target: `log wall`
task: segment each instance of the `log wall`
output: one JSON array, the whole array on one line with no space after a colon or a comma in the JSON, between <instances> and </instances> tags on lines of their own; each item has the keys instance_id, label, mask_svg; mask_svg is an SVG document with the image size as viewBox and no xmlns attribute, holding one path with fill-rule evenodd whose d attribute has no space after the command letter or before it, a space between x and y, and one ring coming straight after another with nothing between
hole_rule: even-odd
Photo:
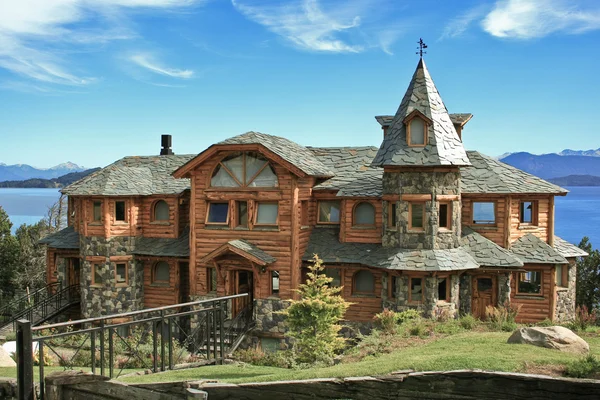
<instances>
[{"instance_id":1,"label":"log wall","mask_svg":"<svg viewBox=\"0 0 600 400\"><path fill-rule=\"evenodd\" d=\"M178 263L176 259L154 258L140 258L143 262L144 284L144 307L149 308L165 306L179 303L179 298L180 280ZM168 284L152 282L152 272L155 264L160 261L165 261L169 264L170 272L170 278Z\"/></svg>"},{"instance_id":2,"label":"log wall","mask_svg":"<svg viewBox=\"0 0 600 400\"><path fill-rule=\"evenodd\" d=\"M554 266L550 266L542 264L525 264L524 269L528 271L538 271L542 272L542 295L522 294L517 294L518 272L513 273L511 279L511 292L510 296L512 305L521 305L520 313L517 316L517 322L524 323L540 322L547 318L552 320L553 314L553 303L555 287Z\"/></svg>"},{"instance_id":3,"label":"log wall","mask_svg":"<svg viewBox=\"0 0 600 400\"><path fill-rule=\"evenodd\" d=\"M342 206L340 241L345 242L370 243L382 243L382 217L383 213L382 208L382 200L374 201L371 199L347 199L342 202ZM362 202L366 202L374 206L375 212L375 226L359 226L354 223L354 210L356 206Z\"/></svg>"}]
</instances>

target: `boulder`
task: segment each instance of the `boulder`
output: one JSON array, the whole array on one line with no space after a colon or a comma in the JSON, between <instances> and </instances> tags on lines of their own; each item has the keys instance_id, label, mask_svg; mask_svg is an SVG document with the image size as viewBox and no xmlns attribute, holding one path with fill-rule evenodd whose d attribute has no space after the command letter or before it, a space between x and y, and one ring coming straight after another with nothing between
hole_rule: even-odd
<instances>
[{"instance_id":1,"label":"boulder","mask_svg":"<svg viewBox=\"0 0 600 400\"><path fill-rule=\"evenodd\" d=\"M1 347L0 348L0 367L16 367L16 363L15 362L5 350Z\"/></svg>"},{"instance_id":2,"label":"boulder","mask_svg":"<svg viewBox=\"0 0 600 400\"><path fill-rule=\"evenodd\" d=\"M508 338L508 343L512 343L529 344L547 348L555 349L566 352L581 354L585 354L589 352L589 345L583 339L567 328L560 326L553 326L551 327L524 327L517 330Z\"/></svg>"}]
</instances>

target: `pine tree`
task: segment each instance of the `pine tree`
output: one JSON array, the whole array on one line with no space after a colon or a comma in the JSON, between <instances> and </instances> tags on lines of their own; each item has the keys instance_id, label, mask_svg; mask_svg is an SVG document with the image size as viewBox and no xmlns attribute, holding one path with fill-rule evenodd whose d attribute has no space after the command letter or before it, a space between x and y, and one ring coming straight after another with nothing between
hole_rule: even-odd
<instances>
[{"instance_id":1,"label":"pine tree","mask_svg":"<svg viewBox=\"0 0 600 400\"><path fill-rule=\"evenodd\" d=\"M580 306L584 305L590 310L596 309L600 308L600 251L593 248L587 236L582 239L579 245L580 248L587 252L590 256L583 258L579 258L577 262L576 300L576 304Z\"/></svg>"},{"instance_id":2,"label":"pine tree","mask_svg":"<svg viewBox=\"0 0 600 400\"><path fill-rule=\"evenodd\" d=\"M11 233L12 224L5 210L0 205L0 297L5 298L13 296L15 288L14 281L15 279L19 256L19 244L17 240Z\"/></svg>"},{"instance_id":3,"label":"pine tree","mask_svg":"<svg viewBox=\"0 0 600 400\"><path fill-rule=\"evenodd\" d=\"M297 362L304 363L326 362L331 363L336 352L343 348L346 339L338 336L341 327L340 322L351 303L345 301L340 295L342 287L329 287L332 280L324 274L323 262L315 255L313 259L313 265L309 266L306 283L300 285L297 291L300 296L300 300L292 300L290 305L283 313L287 318L288 331L287 335L293 339L293 344Z\"/></svg>"}]
</instances>

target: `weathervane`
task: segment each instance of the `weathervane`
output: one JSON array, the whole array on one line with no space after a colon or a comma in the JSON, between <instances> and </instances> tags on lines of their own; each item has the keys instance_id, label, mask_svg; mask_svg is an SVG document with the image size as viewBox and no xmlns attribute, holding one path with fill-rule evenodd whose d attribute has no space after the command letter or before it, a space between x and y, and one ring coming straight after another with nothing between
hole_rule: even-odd
<instances>
[{"instance_id":1,"label":"weathervane","mask_svg":"<svg viewBox=\"0 0 600 400\"><path fill-rule=\"evenodd\" d=\"M420 39L417 43L419 44L418 50L420 50L415 54L419 54L422 59L424 53L425 55L427 52L423 50L428 48L426 47L428 47L423 41L421 37Z\"/></svg>"}]
</instances>

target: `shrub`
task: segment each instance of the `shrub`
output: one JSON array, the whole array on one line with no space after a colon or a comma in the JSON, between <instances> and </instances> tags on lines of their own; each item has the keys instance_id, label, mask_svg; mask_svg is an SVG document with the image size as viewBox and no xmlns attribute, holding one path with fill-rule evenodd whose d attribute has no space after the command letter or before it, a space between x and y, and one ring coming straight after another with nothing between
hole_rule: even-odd
<instances>
[{"instance_id":1,"label":"shrub","mask_svg":"<svg viewBox=\"0 0 600 400\"><path fill-rule=\"evenodd\" d=\"M571 329L575 331L584 331L591 326L595 325L598 321L598 317L595 309L590 312L586 305L576 307L575 314L574 320L569 323L568 326Z\"/></svg>"},{"instance_id":2,"label":"shrub","mask_svg":"<svg viewBox=\"0 0 600 400\"><path fill-rule=\"evenodd\" d=\"M43 352L41 358L39 351L35 351L33 354L33 363L35 366L39 366L42 361L44 366L48 366L52 365L52 360L46 347L44 347Z\"/></svg>"},{"instance_id":3,"label":"shrub","mask_svg":"<svg viewBox=\"0 0 600 400\"><path fill-rule=\"evenodd\" d=\"M448 308L439 308L439 307L435 309L435 312L434 319L439 322L446 322L451 320L452 318L452 313L450 309Z\"/></svg>"},{"instance_id":4,"label":"shrub","mask_svg":"<svg viewBox=\"0 0 600 400\"><path fill-rule=\"evenodd\" d=\"M397 329L397 325L399 317L398 316L399 313L393 311L386 308L382 312L375 315L374 320L376 324L384 333L388 334L392 334L396 333Z\"/></svg>"},{"instance_id":5,"label":"shrub","mask_svg":"<svg viewBox=\"0 0 600 400\"><path fill-rule=\"evenodd\" d=\"M516 317L522 306L523 305L515 305L505 301L504 306L496 307L490 305L486 307L485 313L492 329L502 331L512 331L517 328Z\"/></svg>"},{"instance_id":6,"label":"shrub","mask_svg":"<svg viewBox=\"0 0 600 400\"><path fill-rule=\"evenodd\" d=\"M5 338L6 336L6 341L16 341L16 331L12 332L10 332L6 333Z\"/></svg>"},{"instance_id":7,"label":"shrub","mask_svg":"<svg viewBox=\"0 0 600 400\"><path fill-rule=\"evenodd\" d=\"M234 354L234 358L239 361L258 366L267 366L283 368L290 368L294 366L294 356L292 352L288 350L282 350L274 352L266 352L258 348L250 348L245 350L239 350Z\"/></svg>"},{"instance_id":8,"label":"shrub","mask_svg":"<svg viewBox=\"0 0 600 400\"><path fill-rule=\"evenodd\" d=\"M281 313L287 317L286 323L289 329L287 335L293 339L293 346L296 362L309 364L317 362L333 363L333 356L344 347L345 339L337 335L341 327L339 323L343 317L350 304L339 295L342 289L341 287L328 287L333 279L326 276L320 259L315 255L313 259L313 265L309 266L306 283L301 285L297 291L300 295L300 300L292 300L290 306Z\"/></svg>"},{"instance_id":9,"label":"shrub","mask_svg":"<svg viewBox=\"0 0 600 400\"><path fill-rule=\"evenodd\" d=\"M566 367L565 371L565 375L570 377L579 378L593 378L597 377L600 372L600 361L590 354L588 356L573 362Z\"/></svg>"},{"instance_id":10,"label":"shrub","mask_svg":"<svg viewBox=\"0 0 600 400\"><path fill-rule=\"evenodd\" d=\"M463 329L459 322L455 320L450 320L445 322L438 322L434 327L434 332L441 334L452 335L456 334L462 331Z\"/></svg>"},{"instance_id":11,"label":"shrub","mask_svg":"<svg viewBox=\"0 0 600 400\"><path fill-rule=\"evenodd\" d=\"M397 313L397 322L400 324L404 323L411 320L419 319L422 317L421 316L420 312L414 309L410 309Z\"/></svg>"},{"instance_id":12,"label":"shrub","mask_svg":"<svg viewBox=\"0 0 600 400\"><path fill-rule=\"evenodd\" d=\"M420 318L419 319L411 320L408 324L408 334L412 336L416 336L421 337L429 336L433 330L428 322Z\"/></svg>"},{"instance_id":13,"label":"shrub","mask_svg":"<svg viewBox=\"0 0 600 400\"><path fill-rule=\"evenodd\" d=\"M479 323L479 321L471 314L466 314L461 316L458 320L459 325L464 329L467 330L473 330Z\"/></svg>"},{"instance_id":14,"label":"shrub","mask_svg":"<svg viewBox=\"0 0 600 400\"><path fill-rule=\"evenodd\" d=\"M536 326L543 327L548 327L556 325L553 321L548 318L547 318L542 321L537 323Z\"/></svg>"}]
</instances>

